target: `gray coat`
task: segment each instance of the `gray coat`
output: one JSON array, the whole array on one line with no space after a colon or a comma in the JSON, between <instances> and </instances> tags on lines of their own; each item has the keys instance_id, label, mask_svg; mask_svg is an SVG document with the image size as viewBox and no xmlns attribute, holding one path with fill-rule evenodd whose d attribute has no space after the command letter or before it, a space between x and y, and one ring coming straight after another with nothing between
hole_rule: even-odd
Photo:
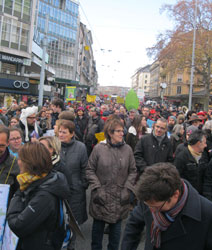
<instances>
[{"instance_id":1,"label":"gray coat","mask_svg":"<svg viewBox=\"0 0 212 250\"><path fill-rule=\"evenodd\" d=\"M125 144L119 147L113 147L110 145L103 142L96 145L93 150L88 162L88 166L86 170L86 175L88 180L91 188L90 213L92 217L96 219L105 221L109 223L116 223L118 220L126 218L129 210L130 202L130 190L133 192L136 175L136 169L135 162L132 150L129 145Z\"/></svg>"},{"instance_id":2,"label":"gray coat","mask_svg":"<svg viewBox=\"0 0 212 250\"><path fill-rule=\"evenodd\" d=\"M79 224L83 223L87 220L86 203L86 191L88 184L86 180L85 173L85 169L87 165L87 152L86 148L84 144L72 138L71 143L62 143L61 151L60 155L61 159L61 170L65 175L67 179L70 189L70 195L69 202L73 213L75 217Z\"/></svg>"}]
</instances>

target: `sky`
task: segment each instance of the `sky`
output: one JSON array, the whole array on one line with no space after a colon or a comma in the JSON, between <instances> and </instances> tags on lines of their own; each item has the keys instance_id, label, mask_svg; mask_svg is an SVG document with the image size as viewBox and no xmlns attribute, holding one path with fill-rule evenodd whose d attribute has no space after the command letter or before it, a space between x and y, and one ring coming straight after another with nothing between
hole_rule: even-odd
<instances>
[{"instance_id":1,"label":"sky","mask_svg":"<svg viewBox=\"0 0 212 250\"><path fill-rule=\"evenodd\" d=\"M96 62L98 74L98 83L102 86L116 86L131 87L131 78L137 69L152 63L152 59L148 58L146 52L146 48L153 46L156 42L157 35L160 33L172 28L172 23L165 12L160 15L160 9L163 4L175 4L177 0L109 0L105 1L101 0L79 0L80 8L79 7L81 22L83 23L91 30L93 39L93 46L94 58Z\"/></svg>"}]
</instances>

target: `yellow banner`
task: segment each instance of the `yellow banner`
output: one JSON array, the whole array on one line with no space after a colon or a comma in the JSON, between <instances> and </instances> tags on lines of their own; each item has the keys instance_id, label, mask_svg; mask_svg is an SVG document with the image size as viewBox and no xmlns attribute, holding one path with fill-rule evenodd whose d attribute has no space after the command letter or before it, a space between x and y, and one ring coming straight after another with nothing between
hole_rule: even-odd
<instances>
[{"instance_id":1,"label":"yellow banner","mask_svg":"<svg viewBox=\"0 0 212 250\"><path fill-rule=\"evenodd\" d=\"M116 102L120 104L124 104L124 98L117 96L116 101Z\"/></svg>"},{"instance_id":2,"label":"yellow banner","mask_svg":"<svg viewBox=\"0 0 212 250\"><path fill-rule=\"evenodd\" d=\"M105 132L101 132L99 133L95 133L95 136L98 141L98 143L105 140L104 133Z\"/></svg>"},{"instance_id":3,"label":"yellow banner","mask_svg":"<svg viewBox=\"0 0 212 250\"><path fill-rule=\"evenodd\" d=\"M92 103L94 103L96 99L96 95L89 95L87 94L86 98L87 102Z\"/></svg>"}]
</instances>

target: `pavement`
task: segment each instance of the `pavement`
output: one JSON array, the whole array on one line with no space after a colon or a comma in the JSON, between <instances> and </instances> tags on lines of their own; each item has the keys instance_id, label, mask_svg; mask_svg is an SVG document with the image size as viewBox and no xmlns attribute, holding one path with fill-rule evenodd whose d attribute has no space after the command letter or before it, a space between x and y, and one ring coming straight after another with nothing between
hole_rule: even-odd
<instances>
[{"instance_id":1,"label":"pavement","mask_svg":"<svg viewBox=\"0 0 212 250\"><path fill-rule=\"evenodd\" d=\"M75 250L91 250L91 236L92 224L93 220L91 216L89 215L88 215L89 217L87 221L82 225L81 226L81 230L85 238L85 240L81 239L78 235L77 237ZM107 250L108 239L108 235L106 234L104 234L103 243L103 249L101 250ZM142 236L142 238L137 250L143 250L144 248L144 242L145 236ZM88 189L87 192L87 209L89 204L90 198L90 189ZM126 222L126 220L124 220L122 224L122 233L123 233Z\"/></svg>"}]
</instances>

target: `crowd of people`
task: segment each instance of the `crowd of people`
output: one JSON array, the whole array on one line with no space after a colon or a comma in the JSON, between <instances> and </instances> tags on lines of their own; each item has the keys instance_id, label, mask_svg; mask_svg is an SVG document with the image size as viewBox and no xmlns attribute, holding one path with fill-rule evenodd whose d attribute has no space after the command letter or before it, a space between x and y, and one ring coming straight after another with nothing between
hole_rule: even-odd
<instances>
[{"instance_id":1,"label":"crowd of people","mask_svg":"<svg viewBox=\"0 0 212 250\"><path fill-rule=\"evenodd\" d=\"M86 200L86 191L89 186L91 193L89 213L93 220L91 250L101 250L104 232L108 232L108 250L118 250L121 238L121 227L123 219L128 218L121 246L122 250L136 250L141 238L141 233L146 225L146 239L145 250L156 249L176 249L207 250L212 249L212 208L212 109L197 112L190 110L186 112L181 107L175 108L164 105L146 106L142 104L136 109L127 110L123 104L112 103L108 104L102 103L75 103L65 106L63 100L57 98L45 103L39 110L37 106L30 106L22 101L18 104L13 104L11 108L3 107L0 111L0 184L10 184L9 203L7 217L10 228L19 238L17 250L59 250L55 240L54 231L57 227L59 210L58 199L67 199L77 223L81 226L88 218ZM75 250L76 233L72 232L71 238L67 249ZM198 242L198 234L203 235Z\"/></svg>"}]
</instances>

